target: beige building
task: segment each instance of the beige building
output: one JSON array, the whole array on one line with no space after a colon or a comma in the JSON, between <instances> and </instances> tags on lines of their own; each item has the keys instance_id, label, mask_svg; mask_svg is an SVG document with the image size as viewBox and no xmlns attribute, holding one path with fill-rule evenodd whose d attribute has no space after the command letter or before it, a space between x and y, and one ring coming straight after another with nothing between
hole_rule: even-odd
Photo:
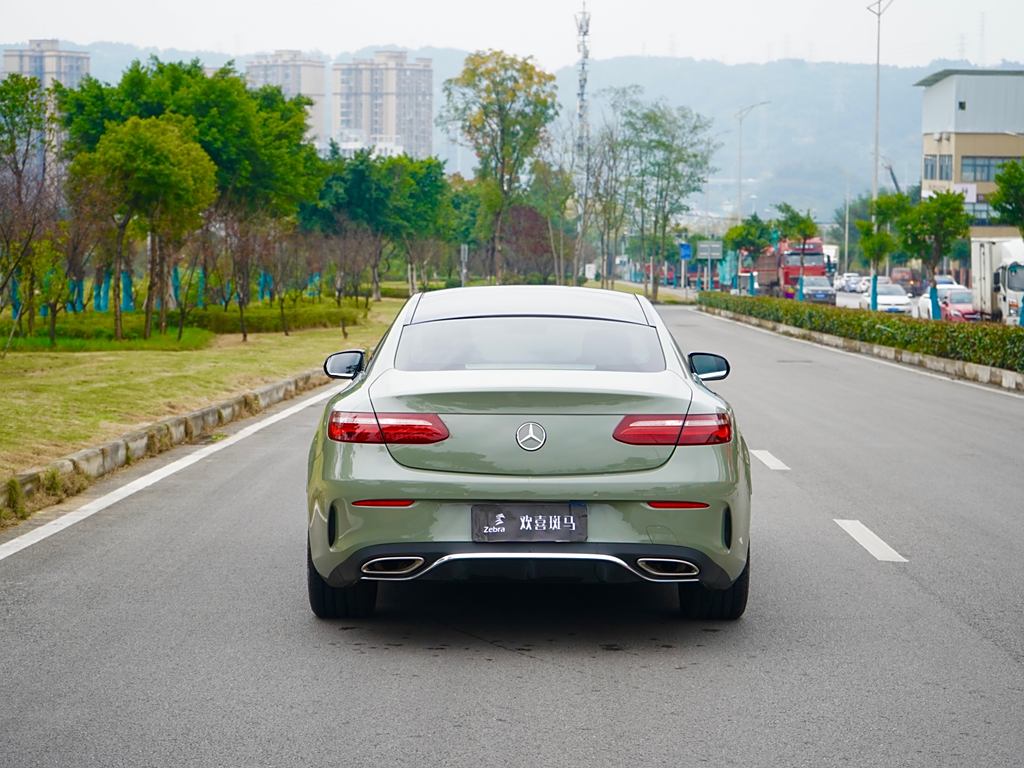
<instances>
[{"instance_id":1,"label":"beige building","mask_svg":"<svg viewBox=\"0 0 1024 768\"><path fill-rule=\"evenodd\" d=\"M405 51L381 51L371 60L360 59L334 64L332 74L332 93L333 99L332 134L344 150L349 151L362 147L372 147L381 154L406 154L420 159L433 155L433 75L431 59L408 60Z\"/></svg>"},{"instance_id":2,"label":"beige building","mask_svg":"<svg viewBox=\"0 0 1024 768\"><path fill-rule=\"evenodd\" d=\"M313 100L312 106L307 107L308 119L307 138L319 147L327 146L328 128L325 81L326 77L326 59L294 50L277 50L273 54L252 59L246 66L246 76L248 85L253 88L271 85L279 86L286 97L293 98L299 94Z\"/></svg>"},{"instance_id":3,"label":"beige building","mask_svg":"<svg viewBox=\"0 0 1024 768\"><path fill-rule=\"evenodd\" d=\"M90 55L86 52L61 50L59 40L30 40L28 48L18 49L5 49L3 75L16 73L37 78L44 88L49 88L55 81L69 88L76 88L83 78L89 74Z\"/></svg>"},{"instance_id":4,"label":"beige building","mask_svg":"<svg viewBox=\"0 0 1024 768\"><path fill-rule=\"evenodd\" d=\"M940 190L956 190L964 195L965 207L973 218L971 237L1014 237L1019 234L1016 228L995 226L988 197L995 189L994 179L1003 161L1024 159L1024 70L950 70L936 72L915 85L925 88L922 105L923 155L922 164L922 195L926 196Z\"/></svg>"}]
</instances>

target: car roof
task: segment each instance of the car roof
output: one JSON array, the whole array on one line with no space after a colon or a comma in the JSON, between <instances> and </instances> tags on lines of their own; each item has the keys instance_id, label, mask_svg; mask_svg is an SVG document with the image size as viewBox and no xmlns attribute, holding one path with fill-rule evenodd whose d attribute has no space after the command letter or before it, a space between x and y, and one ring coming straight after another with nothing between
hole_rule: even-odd
<instances>
[{"instance_id":1,"label":"car roof","mask_svg":"<svg viewBox=\"0 0 1024 768\"><path fill-rule=\"evenodd\" d=\"M414 324L449 319L502 316L539 316L593 318L648 325L650 323L639 298L631 294L606 290L561 286L482 286L477 287L445 289L421 294L409 322Z\"/></svg>"}]
</instances>

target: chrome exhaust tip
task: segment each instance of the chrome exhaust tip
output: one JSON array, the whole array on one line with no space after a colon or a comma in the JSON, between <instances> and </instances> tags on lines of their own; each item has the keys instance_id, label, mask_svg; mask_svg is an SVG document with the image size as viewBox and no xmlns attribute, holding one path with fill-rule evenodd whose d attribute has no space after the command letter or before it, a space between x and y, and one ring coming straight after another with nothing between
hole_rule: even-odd
<instances>
[{"instance_id":1,"label":"chrome exhaust tip","mask_svg":"<svg viewBox=\"0 0 1024 768\"><path fill-rule=\"evenodd\" d=\"M370 560L363 564L361 568L362 573L368 576L379 577L395 577L408 575L422 566L425 561L423 557L417 556L401 556L397 557L383 557Z\"/></svg>"},{"instance_id":2,"label":"chrome exhaust tip","mask_svg":"<svg viewBox=\"0 0 1024 768\"><path fill-rule=\"evenodd\" d=\"M685 579L698 577L700 570L697 565L688 561L674 558L651 558L640 558L636 561L639 568L654 576L662 578Z\"/></svg>"}]
</instances>

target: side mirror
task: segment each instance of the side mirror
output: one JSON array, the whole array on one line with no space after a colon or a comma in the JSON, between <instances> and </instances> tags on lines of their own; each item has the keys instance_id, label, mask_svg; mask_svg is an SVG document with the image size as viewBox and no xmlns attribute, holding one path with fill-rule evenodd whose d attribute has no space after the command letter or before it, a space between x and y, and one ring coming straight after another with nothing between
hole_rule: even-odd
<instances>
[{"instance_id":1,"label":"side mirror","mask_svg":"<svg viewBox=\"0 0 1024 768\"><path fill-rule=\"evenodd\" d=\"M725 379L729 374L731 369L729 362L723 356L712 353L693 352L688 355L691 371L703 381L712 381Z\"/></svg>"},{"instance_id":2,"label":"side mirror","mask_svg":"<svg viewBox=\"0 0 1024 768\"><path fill-rule=\"evenodd\" d=\"M993 290L999 290L1000 286L1000 272L996 271L993 275Z\"/></svg>"},{"instance_id":3,"label":"side mirror","mask_svg":"<svg viewBox=\"0 0 1024 768\"><path fill-rule=\"evenodd\" d=\"M365 366L365 350L353 349L332 354L325 359L323 370L327 376L334 379L352 379L362 372Z\"/></svg>"}]
</instances>

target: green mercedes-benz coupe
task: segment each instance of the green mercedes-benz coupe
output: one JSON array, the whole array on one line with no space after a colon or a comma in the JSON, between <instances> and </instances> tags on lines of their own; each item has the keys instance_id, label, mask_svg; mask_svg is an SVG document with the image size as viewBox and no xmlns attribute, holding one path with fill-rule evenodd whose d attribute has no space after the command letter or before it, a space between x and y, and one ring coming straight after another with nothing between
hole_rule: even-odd
<instances>
[{"instance_id":1,"label":"green mercedes-benz coupe","mask_svg":"<svg viewBox=\"0 0 1024 768\"><path fill-rule=\"evenodd\" d=\"M749 582L750 471L748 451L730 406L704 384L728 376L729 364L717 354L681 351L650 303L641 296L583 288L514 286L451 289L415 295L406 304L368 362L362 350L342 351L326 359L326 373L353 383L328 402L310 448L308 478L308 590L313 613L322 618L366 616L373 611L379 581L502 579L676 583L683 615L698 619L737 619L745 611Z\"/></svg>"}]
</instances>

